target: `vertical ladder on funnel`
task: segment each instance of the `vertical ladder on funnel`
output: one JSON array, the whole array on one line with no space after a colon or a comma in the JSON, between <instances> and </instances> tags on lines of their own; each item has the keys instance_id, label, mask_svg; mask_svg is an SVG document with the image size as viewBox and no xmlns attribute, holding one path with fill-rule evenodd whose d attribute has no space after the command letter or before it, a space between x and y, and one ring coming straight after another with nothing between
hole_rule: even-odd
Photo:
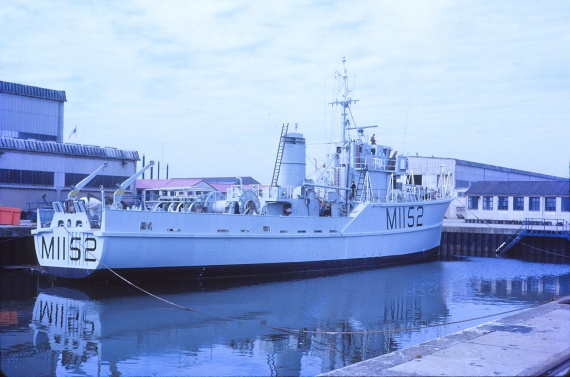
<instances>
[{"instance_id":1,"label":"vertical ladder on funnel","mask_svg":"<svg viewBox=\"0 0 570 377\"><path fill-rule=\"evenodd\" d=\"M279 175L280 171L283 154L285 142L285 137L287 134L289 124L283 124L276 158L274 170L272 179L271 184L272 187L276 187L277 185Z\"/></svg>"}]
</instances>

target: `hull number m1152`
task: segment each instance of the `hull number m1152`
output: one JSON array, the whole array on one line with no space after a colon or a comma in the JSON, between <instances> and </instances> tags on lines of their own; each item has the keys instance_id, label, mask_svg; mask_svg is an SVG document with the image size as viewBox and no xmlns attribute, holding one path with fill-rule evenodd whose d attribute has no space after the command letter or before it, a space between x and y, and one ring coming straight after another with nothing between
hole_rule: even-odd
<instances>
[{"instance_id":1,"label":"hull number m1152","mask_svg":"<svg viewBox=\"0 0 570 377\"><path fill-rule=\"evenodd\" d=\"M404 207L400 207L386 208L386 230L394 229L398 229L418 227L424 226L423 225L424 206L406 206Z\"/></svg>"},{"instance_id":2,"label":"hull number m1152","mask_svg":"<svg viewBox=\"0 0 570 377\"><path fill-rule=\"evenodd\" d=\"M93 256L92 252L95 252L97 248L97 240L92 237L85 237L83 244L80 237L70 237L68 246L66 237L41 237L41 259L50 259L78 261L82 259L86 262L96 262L96 260ZM81 249L84 249L83 254Z\"/></svg>"}]
</instances>

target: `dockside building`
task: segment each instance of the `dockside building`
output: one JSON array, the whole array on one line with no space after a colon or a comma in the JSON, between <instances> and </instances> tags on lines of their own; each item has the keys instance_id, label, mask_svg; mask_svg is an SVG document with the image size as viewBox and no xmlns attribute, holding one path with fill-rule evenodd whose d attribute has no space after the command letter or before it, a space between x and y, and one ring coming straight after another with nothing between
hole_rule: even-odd
<instances>
[{"instance_id":1,"label":"dockside building","mask_svg":"<svg viewBox=\"0 0 570 377\"><path fill-rule=\"evenodd\" d=\"M25 211L32 210L39 205L50 203L55 200L64 200L72 187L106 162L108 166L83 190L85 194L90 193L100 199L100 185L111 194L117 185L135 173L138 159L138 152L106 147L68 143L64 142L64 105L67 100L65 91L48 89L8 82L0 81L0 205L6 207L17 207Z\"/></svg>"},{"instance_id":2,"label":"dockside building","mask_svg":"<svg viewBox=\"0 0 570 377\"><path fill-rule=\"evenodd\" d=\"M570 221L570 180L563 180L559 181L535 181L495 182L491 181L485 182L476 182L465 192L468 204L467 220L473 219L503 223L521 223L527 219L543 220L551 224L556 224Z\"/></svg>"},{"instance_id":3,"label":"dockside building","mask_svg":"<svg viewBox=\"0 0 570 377\"><path fill-rule=\"evenodd\" d=\"M499 216L499 212L494 213L481 209L489 207L489 203L483 205L482 198L477 210L473 211L473 198L469 199L468 195L473 197L481 195L474 193L484 186L500 190L495 193L486 195L494 197L494 208L498 211L498 200L501 195L502 206L500 211L504 211L504 193L508 192L508 197L520 196L513 189L518 186L522 186L526 183L537 182L552 182L552 185L532 185L532 191L521 195L527 198L541 196L543 210L546 204L544 198L551 197L552 187L557 187L556 192L558 211L557 215L561 215L560 211L568 217L569 213L562 210L565 199L561 199L569 196L568 190L565 193L560 183L568 185L568 179L560 177L533 172L486 164L450 158L415 156L409 156L409 170L414 178L414 183L428 187L438 187L441 183L441 172L447 173L449 187L456 199L451 203L446 216L447 218L474 219L483 216L489 219ZM510 215L514 219L526 215L538 215L533 209L533 213L519 212ZM552 199L547 199L551 209ZM491 187L490 182L495 182ZM500 212L501 216L506 214Z\"/></svg>"}]
</instances>

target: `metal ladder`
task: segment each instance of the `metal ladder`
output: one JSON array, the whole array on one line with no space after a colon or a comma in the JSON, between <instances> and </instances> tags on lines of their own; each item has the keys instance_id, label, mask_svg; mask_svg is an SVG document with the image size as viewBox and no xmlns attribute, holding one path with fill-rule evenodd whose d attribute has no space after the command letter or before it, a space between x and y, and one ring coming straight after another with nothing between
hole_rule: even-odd
<instances>
[{"instance_id":1,"label":"metal ladder","mask_svg":"<svg viewBox=\"0 0 570 377\"><path fill-rule=\"evenodd\" d=\"M271 187L276 187L277 185L279 175L280 171L283 154L285 142L285 137L287 134L289 123L283 124L276 158L274 170L272 179L271 183Z\"/></svg>"},{"instance_id":2,"label":"metal ladder","mask_svg":"<svg viewBox=\"0 0 570 377\"><path fill-rule=\"evenodd\" d=\"M354 196L353 200L356 200L359 194L359 192L361 196L364 190L364 183L367 169L365 169L359 173L358 181L356 185L356 189L355 198Z\"/></svg>"},{"instance_id":3,"label":"metal ladder","mask_svg":"<svg viewBox=\"0 0 570 377\"><path fill-rule=\"evenodd\" d=\"M495 255L500 256L507 252L510 249L516 244L527 234L527 229L526 231L525 227L524 223L519 229L504 242L495 250Z\"/></svg>"}]
</instances>

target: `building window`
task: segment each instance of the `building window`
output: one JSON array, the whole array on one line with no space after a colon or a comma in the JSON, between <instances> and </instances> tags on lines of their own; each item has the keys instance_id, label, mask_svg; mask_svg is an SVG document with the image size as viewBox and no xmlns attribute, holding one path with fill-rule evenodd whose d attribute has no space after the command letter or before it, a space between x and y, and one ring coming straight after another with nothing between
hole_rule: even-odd
<instances>
[{"instance_id":1,"label":"building window","mask_svg":"<svg viewBox=\"0 0 570 377\"><path fill-rule=\"evenodd\" d=\"M478 196L469 196L468 199L468 208L471 209L478 209Z\"/></svg>"},{"instance_id":2,"label":"building window","mask_svg":"<svg viewBox=\"0 0 570 377\"><path fill-rule=\"evenodd\" d=\"M492 210L493 208L493 197L491 196L484 196L483 199L483 210Z\"/></svg>"},{"instance_id":3,"label":"building window","mask_svg":"<svg viewBox=\"0 0 570 377\"><path fill-rule=\"evenodd\" d=\"M570 212L570 197L562 197L561 200L561 211L564 212Z\"/></svg>"},{"instance_id":4,"label":"building window","mask_svg":"<svg viewBox=\"0 0 570 377\"><path fill-rule=\"evenodd\" d=\"M24 170L4 169L0 169L0 183L14 184L21 185L32 185L53 186L54 182L54 173L52 172L38 171Z\"/></svg>"},{"instance_id":5,"label":"building window","mask_svg":"<svg viewBox=\"0 0 570 377\"><path fill-rule=\"evenodd\" d=\"M514 197L513 200L513 210L516 211L523 211L524 209L524 197Z\"/></svg>"},{"instance_id":6,"label":"building window","mask_svg":"<svg viewBox=\"0 0 570 377\"><path fill-rule=\"evenodd\" d=\"M546 197L545 200L545 211L551 212L555 212L556 210L556 197Z\"/></svg>"},{"instance_id":7,"label":"building window","mask_svg":"<svg viewBox=\"0 0 570 377\"><path fill-rule=\"evenodd\" d=\"M33 133L19 132L18 138L23 139L32 139L44 141L57 141L57 136L53 135L37 134Z\"/></svg>"},{"instance_id":8,"label":"building window","mask_svg":"<svg viewBox=\"0 0 570 377\"><path fill-rule=\"evenodd\" d=\"M501 210L508 210L508 197L504 196L499 196L498 199L498 209Z\"/></svg>"},{"instance_id":9,"label":"building window","mask_svg":"<svg viewBox=\"0 0 570 377\"><path fill-rule=\"evenodd\" d=\"M529 211L540 211L540 197L529 197Z\"/></svg>"}]
</instances>

